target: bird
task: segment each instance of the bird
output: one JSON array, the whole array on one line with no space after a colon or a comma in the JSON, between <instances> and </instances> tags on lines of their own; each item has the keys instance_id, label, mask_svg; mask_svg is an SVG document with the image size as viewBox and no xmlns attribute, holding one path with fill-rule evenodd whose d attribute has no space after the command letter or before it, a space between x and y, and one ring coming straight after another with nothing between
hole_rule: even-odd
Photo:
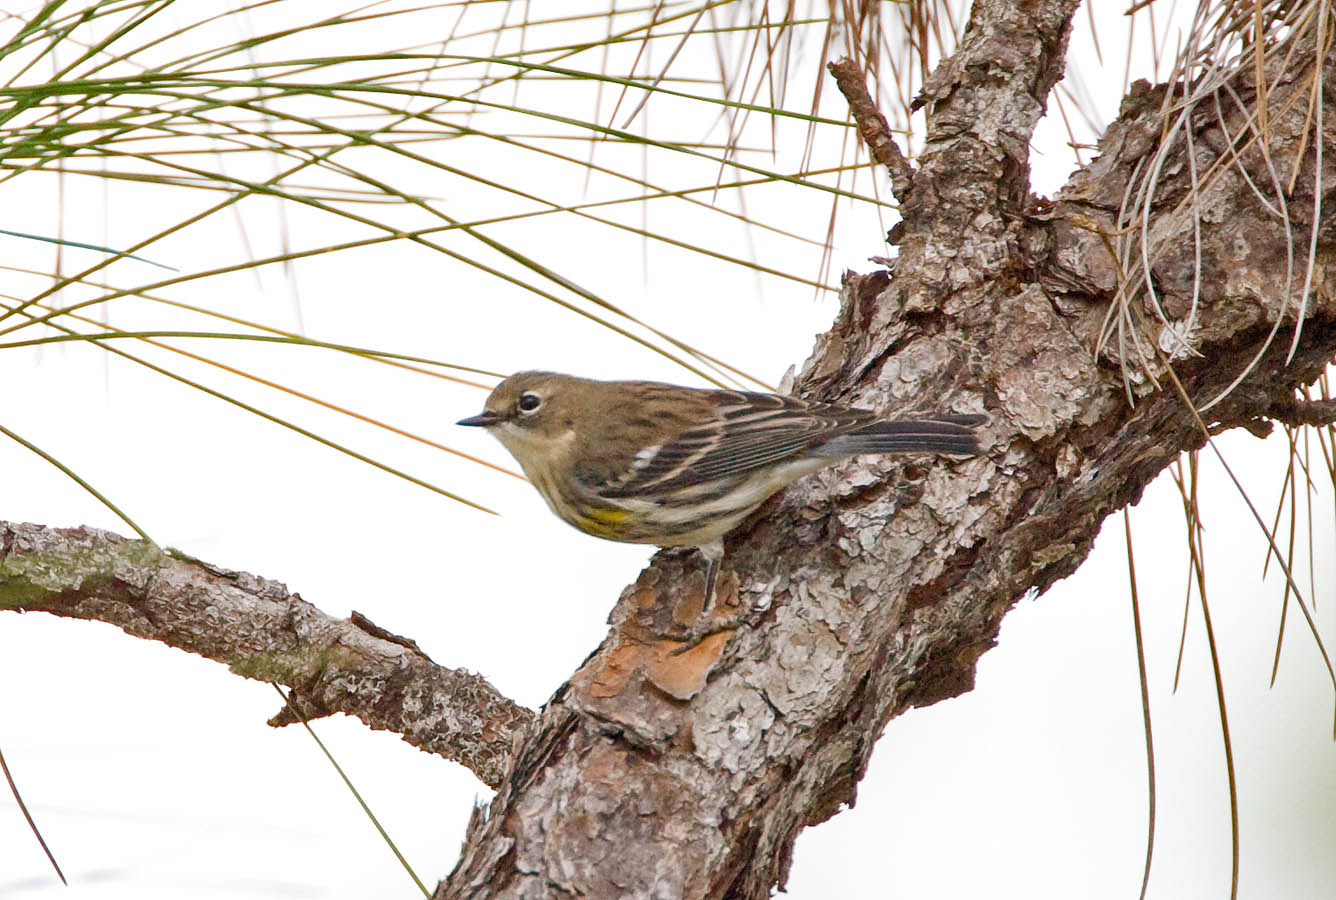
<instances>
[{"instance_id":1,"label":"bird","mask_svg":"<svg viewBox=\"0 0 1336 900\"><path fill-rule=\"evenodd\" d=\"M864 454L930 453L967 456L980 452L976 428L987 420L985 415L947 413L920 418L888 419L870 410L850 408L778 394L724 389L701 389L648 381L600 381L545 371L523 371L505 378L491 392L481 413L459 420L458 425L483 428L500 441L556 516L585 533L613 541L698 549L707 566L703 618L710 609L724 552L723 537L774 494L802 476L849 457Z\"/></svg>"}]
</instances>

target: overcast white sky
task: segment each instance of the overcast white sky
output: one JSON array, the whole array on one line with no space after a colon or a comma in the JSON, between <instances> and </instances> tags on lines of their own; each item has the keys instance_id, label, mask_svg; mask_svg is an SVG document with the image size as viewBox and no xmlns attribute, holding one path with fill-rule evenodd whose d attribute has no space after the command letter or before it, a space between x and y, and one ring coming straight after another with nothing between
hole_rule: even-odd
<instances>
[{"instance_id":1,"label":"overcast white sky","mask_svg":"<svg viewBox=\"0 0 1336 900\"><path fill-rule=\"evenodd\" d=\"M528 485L180 361L173 364L499 511L482 515L80 344L0 353L4 424L47 449L121 504L160 542L213 562L278 579L334 616L356 609L390 630L413 637L439 663L479 671L506 695L536 708L604 636L608 609L651 551L589 539L556 521ZM0 798L0 899L313 898L412 898L418 893L304 732L265 726L280 702L270 686L243 681L210 661L127 637L111 626L8 613L0 622L0 746L72 886L60 888L14 806ZM1083 569L1038 600L1023 599L1004 624L998 647L981 659L975 691L891 723L852 809L800 836L787 895L796 898L1130 898L1140 888L1146 810L1145 763L1122 524L1112 517ZM1336 882L1336 751L1332 743L1332 687L1315 650L1292 616L1277 685L1268 688L1282 590L1277 579L1261 580L1264 544L1233 487L1205 456L1206 556L1240 786L1243 897L1324 898ZM567 312L429 252L392 245L298 264L290 277L276 271L179 287L175 295L290 328L299 322L311 337L431 356L506 372L526 368L691 382L690 373ZM1180 900L1228 895L1229 821L1218 715L1200 611L1189 614L1181 686L1171 694L1187 571L1179 495L1163 477L1132 512L1158 755L1159 819L1150 897ZM773 383L804 358L837 306L808 287L654 245L647 254L640 238L550 217L493 231L661 328ZM429 887L452 867L471 803L490 794L469 772L340 715L315 726ZM483 391L398 374L308 347L230 347L209 352L500 463L511 461L489 437L451 424L481 407ZM42 234L63 233L118 246L200 203L133 185L68 182L58 204L53 180L34 176L0 184L0 228ZM125 526L47 464L13 444L0 443L0 517L59 525ZM146 254L190 272L245 256L236 221L224 215ZM1282 480L1285 441L1230 434L1218 443L1268 516ZM273 202L249 200L241 215L256 253L277 252L284 226L299 246L314 232L329 242L347 226L305 209L279 223ZM1115 110L1124 70L1116 15L1100 26L1109 68L1098 68L1083 13L1073 55L1106 116ZM1314 526L1317 617L1329 644L1336 633L1331 486L1319 485ZM778 227L822 233L830 209L825 196L758 192L747 212ZM886 252L877 216L864 211L841 219L833 269L869 270L867 257ZM1035 139L1037 190L1052 191L1072 167L1061 126L1046 122ZM792 243L740 231L719 238L816 277L818 250L794 262ZM459 208L495 202L489 195L404 169L396 177ZM50 262L50 248L0 235L0 259ZM126 329L162 322L160 311L120 300L114 322ZM463 166L500 151L457 141L449 159ZM781 128L780 143L801 144L802 126ZM144 281L155 276L121 262L123 278ZM66 251L85 265L95 254Z\"/></svg>"}]
</instances>

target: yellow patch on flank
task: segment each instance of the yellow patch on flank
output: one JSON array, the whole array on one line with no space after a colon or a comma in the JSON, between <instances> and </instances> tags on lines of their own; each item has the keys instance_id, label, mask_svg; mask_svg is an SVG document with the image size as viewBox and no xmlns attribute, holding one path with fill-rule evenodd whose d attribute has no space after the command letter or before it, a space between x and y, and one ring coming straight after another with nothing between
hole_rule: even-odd
<instances>
[{"instance_id":1,"label":"yellow patch on flank","mask_svg":"<svg viewBox=\"0 0 1336 900\"><path fill-rule=\"evenodd\" d=\"M631 514L630 510L610 508L608 509L590 509L585 512L586 517L602 523L613 524L618 524L625 521Z\"/></svg>"},{"instance_id":2,"label":"yellow patch on flank","mask_svg":"<svg viewBox=\"0 0 1336 900\"><path fill-rule=\"evenodd\" d=\"M632 514L629 510L619 509L590 509L581 511L577 521L573 523L582 531L600 537L617 540L617 530L615 526L626 521Z\"/></svg>"}]
</instances>

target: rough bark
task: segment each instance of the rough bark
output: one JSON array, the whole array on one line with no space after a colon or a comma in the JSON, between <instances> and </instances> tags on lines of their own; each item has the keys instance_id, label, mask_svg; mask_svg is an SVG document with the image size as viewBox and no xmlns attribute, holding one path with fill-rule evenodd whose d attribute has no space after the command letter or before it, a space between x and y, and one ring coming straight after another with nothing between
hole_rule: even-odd
<instances>
[{"instance_id":1,"label":"rough bark","mask_svg":"<svg viewBox=\"0 0 1336 900\"><path fill-rule=\"evenodd\" d=\"M290 688L289 700L307 719L339 712L357 716L372 728L395 731L416 747L462 763L488 784L495 787L512 753L514 740L534 715L498 693L480 675L436 665L410 641L390 635L355 613L351 620L337 620L321 612L280 583L215 566L93 528L57 529L0 522L0 610L31 611L109 622L138 637L155 640L225 663L242 676L280 683ZM295 721L290 707L283 707L270 723L277 725Z\"/></svg>"},{"instance_id":2,"label":"rough bark","mask_svg":"<svg viewBox=\"0 0 1336 900\"><path fill-rule=\"evenodd\" d=\"M673 638L694 621L702 603L703 575L694 553L663 552L617 602L609 637L526 729L524 712L510 707L491 727L487 743L501 778L495 800L475 812L458 867L437 889L437 897L763 897L784 880L797 832L851 802L877 737L892 716L970 689L976 659L993 644L1001 618L1017 599L1070 573L1085 559L1104 516L1138 499L1145 485L1184 450L1201 446L1206 436L1177 389L1195 401L1213 398L1247 369L1250 375L1209 412L1208 429L1263 428L1264 421L1331 421L1331 404L1296 401L1295 390L1321 373L1336 349L1332 221L1303 220L1317 189L1330 209L1336 178L1332 133L1311 136L1301 52L1289 57L1293 75L1269 95L1267 151L1238 143L1247 113L1230 106L1192 116L1193 143L1171 148L1151 214L1157 249L1150 273L1173 324L1158 325L1144 301L1134 299L1131 320L1162 332L1187 331L1196 356L1148 365L1158 384L1123 367L1133 360L1099 340L1123 276L1109 250L1128 183L1163 136L1162 88L1138 85L1102 141L1101 154L1051 203L1029 195L1027 142L1061 71L1074 0L978 0L958 52L939 67L921 96L930 127L918 168L896 174L904 221L892 234L901 249L891 271L846 277L839 316L790 387L803 395L897 412L929 409L989 412L985 455L960 463L855 459L808 478L768 504L729 538L717 633L685 652ZM384 657L404 681L444 677L409 646L356 629L304 643L314 611L272 582L243 591L245 577L184 561L101 559L77 582L31 561L47 542L123 547L107 535L36 533L24 526L7 531L0 566L0 604L94 617L222 659L261 659L253 674L294 684L312 709L343 709L381 726L428 734L459 708L434 699L424 726L407 713L377 719L387 689L357 686L363 660L344 661L343 648L369 646ZM1300 248L1317 236L1313 288L1293 358L1286 339L1266 343L1273 323L1286 316L1286 225L1269 212L1242 174L1267 183L1269 160L1300 160L1291 198L1290 236ZM1193 227L1180 202L1192 193L1192 173L1216 165L1202 196L1201 284L1196 286ZM221 629L211 601L185 602L212 578L237 614ZM215 647L216 633L243 628L236 656ZM163 567L187 580L159 592ZM1253 92L1245 77L1232 88L1246 102ZM179 610L178 624L162 627L162 610Z\"/></svg>"},{"instance_id":3,"label":"rough bark","mask_svg":"<svg viewBox=\"0 0 1336 900\"><path fill-rule=\"evenodd\" d=\"M1028 194L1028 142L1049 90L1060 76L1073 2L976 2L961 48L926 84L929 140L906 190L896 187L905 220L892 234L901 249L892 271L846 278L840 315L791 386L803 395L900 412L915 409L987 410L992 416L981 459L929 466L860 458L800 482L729 537L726 560L744 623L676 657L669 639L701 606L699 564L691 554L663 552L621 597L609 638L544 709L490 807L475 816L461 862L436 897L764 897L785 878L796 833L851 802L875 741L892 716L969 690L977 658L993 644L1002 617L1017 599L1072 572L1087 555L1104 516L1136 500L1155 474L1207 437L1160 366L1160 388L1140 377L1129 405L1120 358L1095 349L1118 285L1108 243L1129 179L1162 134L1161 90L1139 84L1103 141L1101 155L1051 204ZM1266 183L1264 157L1254 146L1215 171L1203 248L1204 283L1191 341L1201 355L1176 364L1176 376L1195 403L1215 396L1251 364L1283 308L1286 234L1239 174ZM1206 423L1211 431L1297 415L1293 392L1323 371L1336 346L1331 222L1292 221L1298 246L1319 226L1317 276L1297 352L1287 363L1288 340L1276 340ZM1163 172L1152 223L1162 251L1151 267L1161 297L1171 308L1193 294L1193 224L1176 205L1192 187L1182 147ZM1270 158L1304 161L1296 192L1313 191L1315 154L1301 145L1307 124L1302 79L1293 78L1286 97L1271 95ZM1218 135L1243 133L1242 112L1228 122L1192 121L1199 168L1234 152ZM1333 192L1332 151L1318 183ZM1293 209L1313 208L1312 195L1291 197Z\"/></svg>"}]
</instances>

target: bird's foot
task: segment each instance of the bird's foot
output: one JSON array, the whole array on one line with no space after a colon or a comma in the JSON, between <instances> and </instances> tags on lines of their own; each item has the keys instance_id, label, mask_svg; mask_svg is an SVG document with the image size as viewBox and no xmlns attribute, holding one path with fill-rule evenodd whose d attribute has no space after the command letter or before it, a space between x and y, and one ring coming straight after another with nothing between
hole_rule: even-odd
<instances>
[{"instance_id":1,"label":"bird's foot","mask_svg":"<svg viewBox=\"0 0 1336 900\"><path fill-rule=\"evenodd\" d=\"M718 617L701 615L682 638L673 637L672 640L681 640L683 644L670 652L668 656L678 656L693 650L707 638L713 635L736 630L744 621L745 615Z\"/></svg>"}]
</instances>

